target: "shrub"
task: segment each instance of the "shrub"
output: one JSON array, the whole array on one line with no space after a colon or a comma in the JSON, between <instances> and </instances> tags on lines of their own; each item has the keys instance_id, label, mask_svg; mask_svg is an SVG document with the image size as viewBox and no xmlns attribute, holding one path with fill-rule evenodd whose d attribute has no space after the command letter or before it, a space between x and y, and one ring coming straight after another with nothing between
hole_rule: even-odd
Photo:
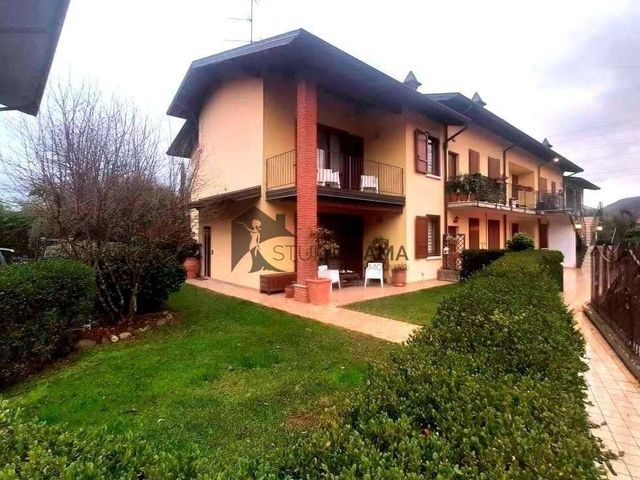
<instances>
[{"instance_id":1,"label":"shrub","mask_svg":"<svg viewBox=\"0 0 640 480\"><path fill-rule=\"evenodd\" d=\"M462 263L460 275L463 280L467 279L476 272L481 270L505 254L505 250L468 249L462 252Z\"/></svg>"},{"instance_id":2,"label":"shrub","mask_svg":"<svg viewBox=\"0 0 640 480\"><path fill-rule=\"evenodd\" d=\"M527 234L522 232L520 232L513 235L512 239L507 241L507 249L510 251L518 251L533 250L535 246L533 238Z\"/></svg>"},{"instance_id":3,"label":"shrub","mask_svg":"<svg viewBox=\"0 0 640 480\"><path fill-rule=\"evenodd\" d=\"M0 269L0 387L5 386L24 376L37 370L50 361L67 353L72 349L78 330L87 320L94 297L94 270L80 263L68 260L48 260L33 263L10 265Z\"/></svg>"},{"instance_id":4,"label":"shrub","mask_svg":"<svg viewBox=\"0 0 640 480\"><path fill-rule=\"evenodd\" d=\"M148 266L143 272L137 297L137 313L141 314L160 310L172 292L177 291L185 280L186 274L184 269L173 256L162 255L151 261ZM104 303L110 304L115 312L110 312L112 321L118 321L121 317L117 314L123 314L127 312L131 296L133 271L129 268L125 257L115 246L107 260L102 263L98 273L98 283L103 300L97 303L97 308L104 309Z\"/></svg>"},{"instance_id":5,"label":"shrub","mask_svg":"<svg viewBox=\"0 0 640 480\"><path fill-rule=\"evenodd\" d=\"M280 451L266 463L254 466L253 473L267 471L275 478L284 478L479 479L581 478L594 480L607 478L602 464L607 463L597 440L592 436L584 405L586 385L582 374L587 368L583 361L584 345L546 265L535 255L524 252L508 254L475 276L440 305L432 327L424 328L395 356L387 367L372 371L367 386L331 426L301 439L293 446Z\"/></svg>"},{"instance_id":6,"label":"shrub","mask_svg":"<svg viewBox=\"0 0 640 480\"><path fill-rule=\"evenodd\" d=\"M67 431L63 428L25 420L19 412L12 411L5 402L0 404L0 479L41 480L59 478L82 480L97 479L152 479L157 480L214 478L207 475L207 466L194 449L187 454L177 454L161 451L149 443L130 434L116 436L108 434L104 429Z\"/></svg>"}]
</instances>

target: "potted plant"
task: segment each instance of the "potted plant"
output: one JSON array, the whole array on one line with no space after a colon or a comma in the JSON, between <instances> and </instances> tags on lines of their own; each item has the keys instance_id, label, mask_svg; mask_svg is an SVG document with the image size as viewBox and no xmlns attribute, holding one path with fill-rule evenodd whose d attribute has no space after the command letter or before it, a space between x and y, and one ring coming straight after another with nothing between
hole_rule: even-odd
<instances>
[{"instance_id":1,"label":"potted plant","mask_svg":"<svg viewBox=\"0 0 640 480\"><path fill-rule=\"evenodd\" d=\"M406 285L406 279L407 265L404 263L399 263L392 266L392 276L391 281L392 285L397 287L401 287Z\"/></svg>"},{"instance_id":2,"label":"potted plant","mask_svg":"<svg viewBox=\"0 0 640 480\"><path fill-rule=\"evenodd\" d=\"M446 188L448 195L448 200L451 202L455 202L460 201L461 193L464 187L460 177L456 177L447 181Z\"/></svg>"},{"instance_id":3,"label":"potted plant","mask_svg":"<svg viewBox=\"0 0 640 480\"><path fill-rule=\"evenodd\" d=\"M318 262L328 263L329 258L339 253L339 246L335 240L333 231L319 226L313 233L315 240L315 251ZM317 305L328 304L331 290L331 280L327 278L306 279L310 303Z\"/></svg>"},{"instance_id":4,"label":"potted plant","mask_svg":"<svg viewBox=\"0 0 640 480\"><path fill-rule=\"evenodd\" d=\"M285 286L285 297L288 298L293 298L295 290L294 289L294 285L293 284Z\"/></svg>"},{"instance_id":5,"label":"potted plant","mask_svg":"<svg viewBox=\"0 0 640 480\"><path fill-rule=\"evenodd\" d=\"M181 247L178 253L178 259L182 264L186 272L187 279L193 279L198 277L200 273L200 269L201 245L194 240Z\"/></svg>"}]
</instances>

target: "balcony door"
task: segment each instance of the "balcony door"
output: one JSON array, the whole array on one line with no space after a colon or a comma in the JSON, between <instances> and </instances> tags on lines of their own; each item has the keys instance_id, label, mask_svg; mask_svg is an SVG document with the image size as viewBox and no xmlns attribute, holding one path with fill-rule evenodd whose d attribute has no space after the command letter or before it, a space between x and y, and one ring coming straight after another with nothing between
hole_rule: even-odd
<instances>
[{"instance_id":1,"label":"balcony door","mask_svg":"<svg viewBox=\"0 0 640 480\"><path fill-rule=\"evenodd\" d=\"M469 218L468 224L469 249L480 249L480 222L478 218Z\"/></svg>"},{"instance_id":2,"label":"balcony door","mask_svg":"<svg viewBox=\"0 0 640 480\"><path fill-rule=\"evenodd\" d=\"M363 170L364 142L362 138L341 130L322 125L318 125L317 139L318 157L318 169L329 169L334 172L338 172L340 177L340 188L345 188L355 190L360 190L360 181Z\"/></svg>"}]
</instances>

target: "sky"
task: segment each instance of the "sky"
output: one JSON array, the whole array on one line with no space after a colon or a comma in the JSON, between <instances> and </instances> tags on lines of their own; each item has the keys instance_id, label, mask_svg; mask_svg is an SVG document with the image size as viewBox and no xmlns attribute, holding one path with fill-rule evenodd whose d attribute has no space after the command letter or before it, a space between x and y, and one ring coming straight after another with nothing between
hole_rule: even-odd
<instances>
[{"instance_id":1,"label":"sky","mask_svg":"<svg viewBox=\"0 0 640 480\"><path fill-rule=\"evenodd\" d=\"M411 69L422 83L421 92L460 92L470 97L478 91L489 109L539 140L547 137L557 151L586 169L581 175L602 187L600 192L586 192L585 203L593 206L640 194L640 0L482 0L433 1L257 0L254 9L254 40L301 28L305 29L401 81ZM248 18L250 0L72 0L49 79L92 80L103 90L132 100L175 133L182 121L166 119L165 112L192 60L241 45L249 36L249 22L230 18ZM2 124L20 113L1 113L0 118L0 145L12 143L11 135Z\"/></svg>"}]
</instances>

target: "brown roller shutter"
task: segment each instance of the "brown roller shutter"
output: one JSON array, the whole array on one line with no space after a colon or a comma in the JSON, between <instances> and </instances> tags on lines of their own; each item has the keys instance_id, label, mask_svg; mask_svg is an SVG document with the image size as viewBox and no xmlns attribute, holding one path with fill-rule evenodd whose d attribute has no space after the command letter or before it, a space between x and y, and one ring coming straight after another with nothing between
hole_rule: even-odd
<instances>
[{"instance_id":1,"label":"brown roller shutter","mask_svg":"<svg viewBox=\"0 0 640 480\"><path fill-rule=\"evenodd\" d=\"M488 175L490 178L497 179L501 177L501 175L500 160L498 159L489 157L488 160Z\"/></svg>"},{"instance_id":2,"label":"brown roller shutter","mask_svg":"<svg viewBox=\"0 0 640 480\"><path fill-rule=\"evenodd\" d=\"M428 224L427 217L415 217L415 258L426 258L428 254L427 237L427 232Z\"/></svg>"},{"instance_id":3,"label":"brown roller shutter","mask_svg":"<svg viewBox=\"0 0 640 480\"><path fill-rule=\"evenodd\" d=\"M416 172L421 173L427 173L427 157L428 139L427 135L419 130L415 130L414 134L415 156L415 168Z\"/></svg>"},{"instance_id":4,"label":"brown roller shutter","mask_svg":"<svg viewBox=\"0 0 640 480\"><path fill-rule=\"evenodd\" d=\"M479 173L480 171L479 158L479 152L469 149L469 173Z\"/></svg>"}]
</instances>

